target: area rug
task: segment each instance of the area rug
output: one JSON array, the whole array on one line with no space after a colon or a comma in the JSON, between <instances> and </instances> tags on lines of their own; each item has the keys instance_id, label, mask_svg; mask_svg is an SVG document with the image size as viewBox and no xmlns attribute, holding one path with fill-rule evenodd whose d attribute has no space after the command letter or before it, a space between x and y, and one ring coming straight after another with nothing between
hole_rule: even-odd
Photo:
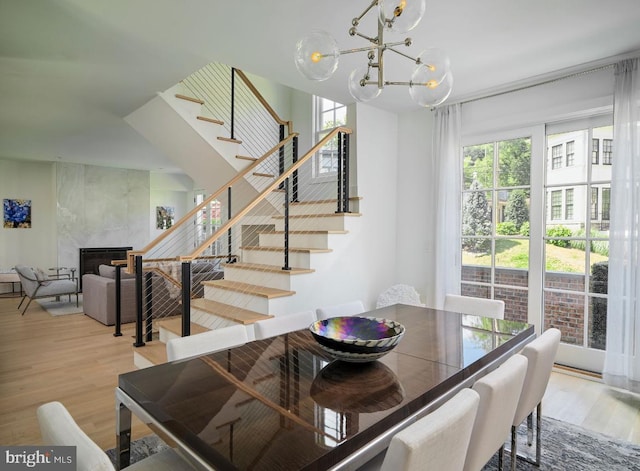
<instances>
[{"instance_id":1,"label":"area rug","mask_svg":"<svg viewBox=\"0 0 640 471\"><path fill-rule=\"evenodd\" d=\"M50 298L37 299L36 302L52 316L59 316L73 314L83 313L82 295L79 295L78 300L78 306L76 306L75 294L71 296L71 302L69 302L69 297L65 295L66 296L61 296L58 302L54 297Z\"/></svg>"},{"instance_id":2,"label":"area rug","mask_svg":"<svg viewBox=\"0 0 640 471\"><path fill-rule=\"evenodd\" d=\"M542 431L542 465L538 468L526 462L518 460L517 471L551 470L563 471L640 471L640 445L636 445L587 430L583 428L550 418L543 418ZM133 463L150 455L166 449L167 445L156 436L149 436L133 442L131 448L131 462ZM483 471L497 471L497 453L483 469ZM528 447L522 438L519 442L519 450L524 452ZM115 465L115 450L111 449L106 452ZM506 451L505 456L505 469L508 469L509 455ZM531 452L535 452L535 444Z\"/></svg>"}]
</instances>

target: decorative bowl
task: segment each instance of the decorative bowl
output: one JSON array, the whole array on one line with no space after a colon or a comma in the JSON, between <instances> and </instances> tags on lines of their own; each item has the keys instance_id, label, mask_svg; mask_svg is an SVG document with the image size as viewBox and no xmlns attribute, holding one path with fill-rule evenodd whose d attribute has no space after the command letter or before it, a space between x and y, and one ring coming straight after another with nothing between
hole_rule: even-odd
<instances>
[{"instance_id":1,"label":"decorative bowl","mask_svg":"<svg viewBox=\"0 0 640 471\"><path fill-rule=\"evenodd\" d=\"M351 362L366 362L373 361L385 355L395 347L404 335L405 329L403 325L395 321L381 318L352 316L330 318L314 322L309 328L314 338L324 350L336 359Z\"/></svg>"}]
</instances>

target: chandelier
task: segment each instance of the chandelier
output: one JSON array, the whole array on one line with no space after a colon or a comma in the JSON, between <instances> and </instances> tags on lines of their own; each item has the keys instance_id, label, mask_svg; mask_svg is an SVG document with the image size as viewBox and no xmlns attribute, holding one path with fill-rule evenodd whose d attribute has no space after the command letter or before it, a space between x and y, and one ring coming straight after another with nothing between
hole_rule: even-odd
<instances>
[{"instance_id":1,"label":"chandelier","mask_svg":"<svg viewBox=\"0 0 640 471\"><path fill-rule=\"evenodd\" d=\"M332 76L338 66L340 55L361 52L367 52L368 63L352 71L349 77L349 90L354 99L360 102L365 102L378 97L385 86L399 85L408 87L411 98L419 105L425 107L432 107L443 103L451 93L453 81L448 57L440 50L433 48L424 51L415 58L396 48L400 46L410 47L412 43L411 37L401 41L385 43L383 37L385 32L390 32L403 34L413 29L421 20L425 11L425 0L373 0L360 16L353 19L349 34L369 41L370 45L353 49L339 50L336 40L325 31L314 31L297 42L295 53L295 63L299 72L309 79L319 81L325 80ZM385 52L392 52L415 63L415 67L409 81L389 81L384 76ZM358 29L361 20L377 6L378 13L378 30L376 38L361 33Z\"/></svg>"}]
</instances>

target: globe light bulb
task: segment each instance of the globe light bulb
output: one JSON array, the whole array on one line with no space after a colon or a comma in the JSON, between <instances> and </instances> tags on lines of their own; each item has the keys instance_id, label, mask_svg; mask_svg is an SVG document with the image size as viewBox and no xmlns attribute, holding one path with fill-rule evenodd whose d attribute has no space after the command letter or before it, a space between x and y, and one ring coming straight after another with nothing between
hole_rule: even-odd
<instances>
[{"instance_id":1,"label":"globe light bulb","mask_svg":"<svg viewBox=\"0 0 640 471\"><path fill-rule=\"evenodd\" d=\"M377 97L381 93L381 89L377 87L377 83L371 84L365 84L371 81L370 71L369 67L364 66L353 70L350 75L348 83L349 91L354 99L359 102L367 102Z\"/></svg>"},{"instance_id":2,"label":"globe light bulb","mask_svg":"<svg viewBox=\"0 0 640 471\"><path fill-rule=\"evenodd\" d=\"M340 54L337 43L333 37L324 31L314 31L297 42L294 56L294 60L297 68L300 73L309 79L319 81L325 80L332 76L337 68Z\"/></svg>"},{"instance_id":3,"label":"globe light bulb","mask_svg":"<svg viewBox=\"0 0 640 471\"><path fill-rule=\"evenodd\" d=\"M431 107L436 106L444 102L450 96L453 86L453 78L450 70L446 71L443 75L437 66L436 71L432 71L431 68L423 64L419 64L413 72L409 89L409 94L414 101L421 106L426 107Z\"/></svg>"},{"instance_id":4,"label":"globe light bulb","mask_svg":"<svg viewBox=\"0 0 640 471\"><path fill-rule=\"evenodd\" d=\"M379 0L378 6L379 20L382 25L388 30L397 33L405 33L413 29L420 21L424 15L426 7L426 0Z\"/></svg>"}]
</instances>

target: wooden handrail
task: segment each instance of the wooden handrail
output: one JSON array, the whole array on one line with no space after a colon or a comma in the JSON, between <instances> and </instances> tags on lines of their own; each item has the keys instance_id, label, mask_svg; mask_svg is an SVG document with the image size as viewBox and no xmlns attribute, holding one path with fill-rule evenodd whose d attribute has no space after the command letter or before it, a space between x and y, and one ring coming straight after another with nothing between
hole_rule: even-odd
<instances>
[{"instance_id":1,"label":"wooden handrail","mask_svg":"<svg viewBox=\"0 0 640 471\"><path fill-rule=\"evenodd\" d=\"M195 214L212 201L219 197L225 191L243 178L256 167L275 152L288 143L295 137L298 136L298 133L293 133L266 152L264 155L240 172L201 203L187 213L173 225L141 250L136 252L136 255L143 255L147 253L179 228L183 224L191 219Z\"/></svg>"},{"instance_id":2,"label":"wooden handrail","mask_svg":"<svg viewBox=\"0 0 640 471\"><path fill-rule=\"evenodd\" d=\"M223 225L210 237L201 244L202 245L189 255L185 256L180 256L179 259L183 261L190 261L199 257L202 252L220 237L224 234L243 217L277 187L296 170L300 167L335 136L340 132L351 134L352 129L344 127L336 127L330 132L285 172L276 179L251 202Z\"/></svg>"},{"instance_id":3,"label":"wooden handrail","mask_svg":"<svg viewBox=\"0 0 640 471\"><path fill-rule=\"evenodd\" d=\"M288 134L292 134L292 121L286 121L280 118L273 108L269 104L245 74L244 72L238 69L234 69L237 74L260 102L276 122L281 125L287 125L288 129Z\"/></svg>"}]
</instances>

